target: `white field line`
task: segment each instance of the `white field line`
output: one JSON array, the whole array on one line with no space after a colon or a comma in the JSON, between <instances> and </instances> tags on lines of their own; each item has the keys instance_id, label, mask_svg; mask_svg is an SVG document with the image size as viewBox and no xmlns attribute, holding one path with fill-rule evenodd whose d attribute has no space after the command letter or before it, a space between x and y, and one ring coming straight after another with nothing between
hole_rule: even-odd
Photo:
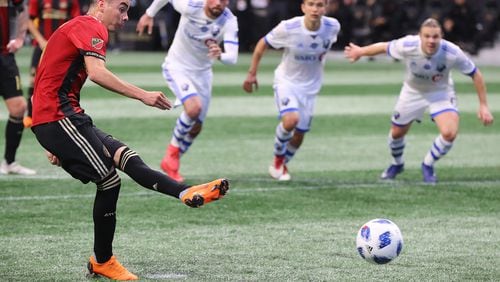
<instances>
[{"instance_id":1,"label":"white field line","mask_svg":"<svg viewBox=\"0 0 500 282\"><path fill-rule=\"evenodd\" d=\"M315 116L360 115L379 114L390 116L393 110L397 95L391 96L362 96L358 95L324 96L319 95L315 111ZM174 109L170 111L163 111L146 106L136 100L121 98L99 99L87 100L83 97L81 103L85 110L95 119L134 118L147 118L176 117L180 114L181 108ZM277 117L277 111L272 93L265 97L241 96L243 97L213 97L208 114L209 117ZM476 96L472 94L466 94L458 97L460 111L466 113L476 113L478 105ZM489 99L490 110L496 112L500 111L500 96L496 95L489 95ZM5 104L0 103L0 112L6 112ZM0 115L0 120L5 120L7 115ZM169 97L173 99L170 93Z\"/></svg>"},{"instance_id":2,"label":"white field line","mask_svg":"<svg viewBox=\"0 0 500 282\"><path fill-rule=\"evenodd\" d=\"M331 183L323 181L307 181L319 184L330 185L329 187L322 187L302 185L303 186L293 188L280 186L273 186L250 188L244 188L240 189L236 188L231 189L230 194L238 194L242 195L249 194L254 194L257 192L267 192L265 193L279 192L293 190L315 190L338 189L372 188L377 188L396 187L412 185L423 186L430 186L419 181L415 181L411 182L407 181L398 181L396 180L384 182L380 181L371 183ZM83 199L94 198L96 194L68 194L64 195L54 195L22 196L6 196L0 197L0 202L31 201L69 200L74 199ZM500 184L500 180L495 180L491 181L440 181L437 185L431 187L448 186L464 186L468 187L483 186L490 188L498 188ZM120 197L146 197L161 195L151 191L143 191L145 192L121 193Z\"/></svg>"},{"instance_id":3,"label":"white field line","mask_svg":"<svg viewBox=\"0 0 500 282\"><path fill-rule=\"evenodd\" d=\"M325 72L323 85L327 86L332 85L365 85L368 87L371 85L390 84L401 85L404 78L404 73L398 70L393 69L384 71L364 70L360 65L360 70L352 71L333 70ZM166 87L165 81L161 74L161 70L159 67L157 72L123 73L117 75L122 79L133 84L144 87ZM241 86L246 77L246 73L242 72L227 72L215 71L213 81L214 85L219 86ZM265 71L258 74L259 85L264 86L272 85L273 81L273 72ZM496 73L484 73L486 83L500 82L500 76ZM453 76L454 82L470 82L473 88L471 79L467 76L458 73ZM29 81L29 73L21 73L21 81L25 82ZM88 79L84 87L97 87L97 85Z\"/></svg>"}]
</instances>

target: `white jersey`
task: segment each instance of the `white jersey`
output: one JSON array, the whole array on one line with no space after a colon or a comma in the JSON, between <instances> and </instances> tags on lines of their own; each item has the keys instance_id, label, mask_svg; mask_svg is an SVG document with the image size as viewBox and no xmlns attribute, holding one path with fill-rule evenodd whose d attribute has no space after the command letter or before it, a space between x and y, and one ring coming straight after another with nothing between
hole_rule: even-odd
<instances>
[{"instance_id":1,"label":"white jersey","mask_svg":"<svg viewBox=\"0 0 500 282\"><path fill-rule=\"evenodd\" d=\"M414 35L409 35L404 37L390 42L388 46L387 53L394 58L406 60L406 77L404 83L409 87L420 93L441 92L453 92L453 82L450 71L454 68L459 70L466 75L473 75L476 70L476 66L464 53L458 46L446 40L442 39L436 53L430 57L422 52L420 36Z\"/></svg>"},{"instance_id":2,"label":"white jersey","mask_svg":"<svg viewBox=\"0 0 500 282\"><path fill-rule=\"evenodd\" d=\"M208 45L214 42L219 44L223 41L225 45L229 44L238 46L238 28L237 19L227 7L217 19L210 19L205 13L204 9L205 1L201 0L174 0L164 1L154 1L145 13L153 17L166 3L170 2L173 6L181 15L177 31L172 44L165 59L165 63L174 68L180 68L191 71L210 70L215 60L208 57Z\"/></svg>"},{"instance_id":3,"label":"white jersey","mask_svg":"<svg viewBox=\"0 0 500 282\"><path fill-rule=\"evenodd\" d=\"M325 55L330 50L331 46L337 39L337 35L340 30L340 24L336 19L323 16L321 21L321 25L319 29L315 31L311 31L306 28L304 22L304 16L300 16L284 21L279 24L270 32L265 37L266 43L276 49L285 48L281 62L275 71L275 84L284 83L291 83L295 86L300 88L302 93L312 95L319 93L323 79L323 72L325 61Z\"/></svg>"}]
</instances>

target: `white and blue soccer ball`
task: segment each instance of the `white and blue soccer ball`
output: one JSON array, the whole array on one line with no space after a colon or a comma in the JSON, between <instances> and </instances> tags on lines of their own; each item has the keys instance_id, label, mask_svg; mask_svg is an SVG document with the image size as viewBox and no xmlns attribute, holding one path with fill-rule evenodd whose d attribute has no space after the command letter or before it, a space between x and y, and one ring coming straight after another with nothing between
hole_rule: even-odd
<instances>
[{"instance_id":1,"label":"white and blue soccer ball","mask_svg":"<svg viewBox=\"0 0 500 282\"><path fill-rule=\"evenodd\" d=\"M403 246L403 236L398 226L393 222L387 219L373 219L363 225L358 231L356 240L357 250L360 256L367 261L377 264L386 264L398 257L402 250Z\"/></svg>"}]
</instances>

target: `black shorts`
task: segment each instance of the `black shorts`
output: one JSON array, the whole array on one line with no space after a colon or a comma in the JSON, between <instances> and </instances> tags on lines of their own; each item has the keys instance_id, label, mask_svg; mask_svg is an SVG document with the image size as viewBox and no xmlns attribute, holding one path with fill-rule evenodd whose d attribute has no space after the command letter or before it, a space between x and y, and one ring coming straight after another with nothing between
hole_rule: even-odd
<instances>
[{"instance_id":1,"label":"black shorts","mask_svg":"<svg viewBox=\"0 0 500 282\"><path fill-rule=\"evenodd\" d=\"M15 97L19 96L23 96L20 79L19 70L17 66L14 54L9 54L5 55L0 53L0 95L6 100Z\"/></svg>"},{"instance_id":2,"label":"black shorts","mask_svg":"<svg viewBox=\"0 0 500 282\"><path fill-rule=\"evenodd\" d=\"M62 168L66 171L74 178L86 183L90 181L95 183L101 181L115 170L114 162L112 157L118 148L125 145L94 126L90 117L84 114L77 114L59 121L42 124L31 128L40 144L48 151L55 155L60 160Z\"/></svg>"}]
</instances>

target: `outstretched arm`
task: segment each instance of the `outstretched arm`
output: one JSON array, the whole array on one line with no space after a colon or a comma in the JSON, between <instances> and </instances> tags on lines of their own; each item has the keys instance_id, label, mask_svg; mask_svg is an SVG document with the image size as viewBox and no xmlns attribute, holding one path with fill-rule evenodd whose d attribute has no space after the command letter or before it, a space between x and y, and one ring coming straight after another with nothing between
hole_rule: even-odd
<instances>
[{"instance_id":1,"label":"outstretched arm","mask_svg":"<svg viewBox=\"0 0 500 282\"><path fill-rule=\"evenodd\" d=\"M98 58L91 56L84 56L85 64L89 79L99 85L109 90L130 98L136 99L142 101L144 104L164 110L171 108L171 103L162 92L156 91L146 91L136 86L124 81L119 78L106 68L104 61Z\"/></svg>"},{"instance_id":2,"label":"outstretched arm","mask_svg":"<svg viewBox=\"0 0 500 282\"><path fill-rule=\"evenodd\" d=\"M169 0L154 0L141 17L137 24L136 29L136 30L141 36L143 33L145 28L147 28L147 32L150 36L151 35L153 30L153 23L154 25L153 19L160 9L170 2Z\"/></svg>"},{"instance_id":3,"label":"outstretched arm","mask_svg":"<svg viewBox=\"0 0 500 282\"><path fill-rule=\"evenodd\" d=\"M258 88L257 73L260 62L263 55L267 49L268 48L264 38L263 38L258 41L258 42L254 50L250 67L248 72L247 77L243 84L243 88L246 92L251 93L253 92L255 86L255 90L259 89Z\"/></svg>"},{"instance_id":4,"label":"outstretched arm","mask_svg":"<svg viewBox=\"0 0 500 282\"><path fill-rule=\"evenodd\" d=\"M344 53L345 57L349 59L350 62L354 62L361 58L363 56L374 56L386 52L389 44L388 42L379 42L367 46L361 47L355 44L351 43L349 43L349 45L345 47Z\"/></svg>"},{"instance_id":5,"label":"outstretched arm","mask_svg":"<svg viewBox=\"0 0 500 282\"><path fill-rule=\"evenodd\" d=\"M485 126L491 125L493 123L494 119L489 109L487 101L487 93L485 83L482 74L478 68L472 77L477 94L479 102L478 117Z\"/></svg>"}]
</instances>

